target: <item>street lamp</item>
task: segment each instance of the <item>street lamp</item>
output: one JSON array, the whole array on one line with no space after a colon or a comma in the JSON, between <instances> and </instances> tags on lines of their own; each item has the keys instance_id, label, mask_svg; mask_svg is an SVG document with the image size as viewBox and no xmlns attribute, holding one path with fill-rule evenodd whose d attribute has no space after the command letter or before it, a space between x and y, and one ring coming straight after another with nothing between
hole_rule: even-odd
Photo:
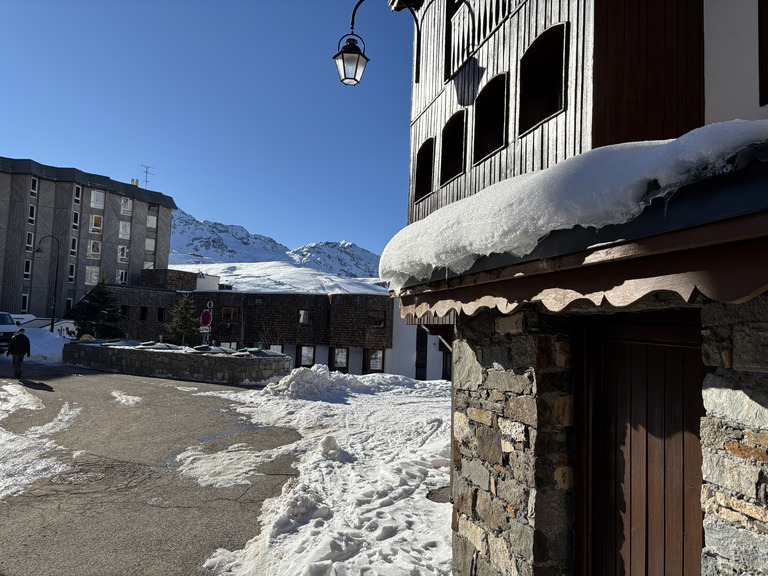
<instances>
[{"instance_id":1,"label":"street lamp","mask_svg":"<svg viewBox=\"0 0 768 576\"><path fill-rule=\"evenodd\" d=\"M41 259L44 255L44 252L41 246L43 240L47 239L51 239L56 242L57 247L55 264L54 285L51 312L50 332L54 332L54 325L56 309L58 286L59 264L59 260L61 245L58 239L51 235L46 235L41 238L35 251L35 255L37 259Z\"/></svg>"},{"instance_id":2,"label":"street lamp","mask_svg":"<svg viewBox=\"0 0 768 576\"><path fill-rule=\"evenodd\" d=\"M337 46L338 52L332 57L336 64L340 80L343 84L353 86L359 83L366 66L370 60L365 54L365 44L362 37L354 33L355 19L356 13L359 7L365 0L358 0L352 12L350 27L350 33L341 37ZM414 82L419 83L420 55L420 29L418 19L413 8L422 6L423 0L387 0L393 11L399 11L406 8L414 18L416 30L416 44ZM362 44L362 51L358 45L358 38ZM343 48L340 44L346 39Z\"/></svg>"}]
</instances>

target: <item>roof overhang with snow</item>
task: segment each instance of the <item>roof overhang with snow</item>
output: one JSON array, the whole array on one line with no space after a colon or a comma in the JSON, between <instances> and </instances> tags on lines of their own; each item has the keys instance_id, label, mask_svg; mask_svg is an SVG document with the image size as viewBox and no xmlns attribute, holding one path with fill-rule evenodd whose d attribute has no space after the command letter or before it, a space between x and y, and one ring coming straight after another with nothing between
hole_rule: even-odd
<instances>
[{"instance_id":1,"label":"roof overhang with snow","mask_svg":"<svg viewBox=\"0 0 768 576\"><path fill-rule=\"evenodd\" d=\"M629 306L660 292L673 292L692 303L699 294L722 302L742 302L768 289L768 266L764 265L768 247L768 146L761 144L747 148L729 158L730 170L715 176L706 176L675 189L648 203L639 215L625 222L598 227L579 226L552 231L539 241L531 252L521 257L497 253L478 258L468 270L459 274L447 273L445 268L434 271L427 281L409 280L400 288L401 314L407 318L444 318L454 312L472 315L484 308L494 308L509 314L522 304L538 301L552 311L563 311L577 302L591 302L595 305Z\"/></svg>"}]
</instances>

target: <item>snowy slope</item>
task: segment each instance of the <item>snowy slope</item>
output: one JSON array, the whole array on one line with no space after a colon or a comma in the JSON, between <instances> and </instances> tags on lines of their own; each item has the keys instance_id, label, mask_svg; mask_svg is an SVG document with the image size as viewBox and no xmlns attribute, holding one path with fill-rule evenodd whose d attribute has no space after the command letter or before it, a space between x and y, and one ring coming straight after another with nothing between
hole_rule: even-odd
<instances>
[{"instance_id":1,"label":"snowy slope","mask_svg":"<svg viewBox=\"0 0 768 576\"><path fill-rule=\"evenodd\" d=\"M173 215L169 262L171 266L182 265L228 263L285 262L348 278L378 278L379 256L348 241L314 243L292 250L268 237L251 233L241 226L199 220L178 209Z\"/></svg>"}]
</instances>

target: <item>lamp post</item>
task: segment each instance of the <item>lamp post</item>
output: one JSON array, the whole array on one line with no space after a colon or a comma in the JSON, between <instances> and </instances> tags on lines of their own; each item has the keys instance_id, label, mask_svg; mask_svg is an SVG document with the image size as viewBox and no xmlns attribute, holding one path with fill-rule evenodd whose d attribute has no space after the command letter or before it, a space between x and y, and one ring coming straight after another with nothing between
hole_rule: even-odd
<instances>
[{"instance_id":1,"label":"lamp post","mask_svg":"<svg viewBox=\"0 0 768 576\"><path fill-rule=\"evenodd\" d=\"M343 84L353 86L359 83L366 66L370 60L365 54L365 44L361 36L354 33L356 11L365 0L358 0L352 12L350 27L350 33L341 37L337 46L338 52L332 57L336 63L339 79ZM416 30L415 65L414 78L415 83L419 83L420 59L420 26L413 6L419 8L423 2L419 0L388 0L394 12L406 9L410 12L414 19ZM362 44L362 51L358 45L358 38ZM341 42L346 39L345 45L341 47Z\"/></svg>"},{"instance_id":2,"label":"lamp post","mask_svg":"<svg viewBox=\"0 0 768 576\"><path fill-rule=\"evenodd\" d=\"M46 235L41 238L35 251L35 255L37 259L41 259L44 255L44 252L41 246L43 240L50 239L56 242L57 247L55 264L54 285L51 312L50 332L54 332L54 325L57 300L58 285L59 265L59 261L61 245L58 239L51 235Z\"/></svg>"}]
</instances>

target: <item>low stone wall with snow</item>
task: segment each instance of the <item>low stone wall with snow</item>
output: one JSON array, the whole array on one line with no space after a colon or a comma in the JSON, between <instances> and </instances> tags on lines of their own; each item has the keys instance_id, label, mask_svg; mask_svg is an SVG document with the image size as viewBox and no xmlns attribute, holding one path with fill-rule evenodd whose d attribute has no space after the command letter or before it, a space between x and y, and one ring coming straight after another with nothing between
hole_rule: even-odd
<instances>
[{"instance_id":1,"label":"low stone wall with snow","mask_svg":"<svg viewBox=\"0 0 768 576\"><path fill-rule=\"evenodd\" d=\"M293 367L293 360L289 357L260 357L232 356L186 353L169 351L126 348L71 343L64 346L62 354L65 363L113 372L149 376L167 377L188 380L223 382L234 384L245 382L261 382L275 376L282 376L290 373Z\"/></svg>"}]
</instances>

